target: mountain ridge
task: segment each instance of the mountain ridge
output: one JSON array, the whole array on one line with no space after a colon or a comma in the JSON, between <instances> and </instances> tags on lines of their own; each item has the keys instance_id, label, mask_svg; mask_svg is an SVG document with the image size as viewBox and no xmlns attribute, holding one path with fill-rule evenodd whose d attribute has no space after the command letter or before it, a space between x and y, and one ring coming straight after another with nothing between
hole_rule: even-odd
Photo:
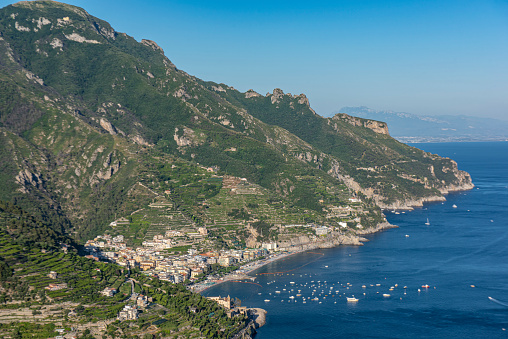
<instances>
[{"instance_id":1,"label":"mountain ridge","mask_svg":"<svg viewBox=\"0 0 508 339\"><path fill-rule=\"evenodd\" d=\"M2 9L1 28L2 91L6 93L21 92L21 96L3 104L6 109L0 117L4 137L12 144L11 154L23 144L23 153L31 154L29 158L16 157L17 173L11 173L20 188L4 190L2 198L25 200L36 195L67 217L66 224L74 224L73 232L85 235L121 211L126 212L136 204L146 204L154 194L135 185L137 176L147 171L140 165L139 156L152 157L158 154L172 154L191 162L216 167L227 174L243 177L266 188L275 188L276 193L305 209L310 208L318 213L325 205L317 200L314 182L298 179L311 172L314 177L322 176L330 187L347 183L345 194L361 194L383 207L419 205L427 199L441 198L448 186L454 189L472 188L469 176L459 171L455 163L397 143L387 135L386 124L340 115L323 119L313 111L305 94L289 95L278 89L264 96L249 91L242 93L227 85L201 80L178 69L163 53L156 43L145 39L139 43L124 33L118 33L107 23L76 7L54 2L38 1L16 4ZM88 215L94 210L104 216L95 221ZM407 161L421 163L418 175ZM139 200L124 197L133 190L138 192ZM105 206L99 203L103 198L114 202L113 206ZM154 182L151 190L168 184Z\"/></svg>"}]
</instances>

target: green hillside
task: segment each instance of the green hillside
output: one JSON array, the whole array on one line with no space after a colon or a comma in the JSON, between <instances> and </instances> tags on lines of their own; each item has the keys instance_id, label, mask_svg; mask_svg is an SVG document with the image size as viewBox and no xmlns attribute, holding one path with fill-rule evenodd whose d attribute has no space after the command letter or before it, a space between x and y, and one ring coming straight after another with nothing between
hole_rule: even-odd
<instances>
[{"instance_id":1,"label":"green hillside","mask_svg":"<svg viewBox=\"0 0 508 339\"><path fill-rule=\"evenodd\" d=\"M211 338L228 338L244 327L247 321L244 317L227 318L224 310L214 302L186 290L184 286L167 283L141 275L138 270L129 271L117 265L98 262L77 255L71 239L52 230L51 226L9 203L0 201L0 336L16 338L45 338L57 336L56 328L64 328L66 333L74 333L84 337L141 337L147 333L195 338L205 336ZM134 291L153 299L153 305L144 309L138 319L121 322L114 319L124 306L134 304L129 298ZM106 288L116 288L119 292L110 298L99 293ZM51 290L51 284L63 286ZM191 307L197 312L188 312ZM66 251L61 251L65 244Z\"/></svg>"},{"instance_id":2,"label":"green hillside","mask_svg":"<svg viewBox=\"0 0 508 339\"><path fill-rule=\"evenodd\" d=\"M84 240L103 232L111 221L144 206L168 189L173 192L168 198L198 225L217 225L217 215L226 205L213 209L207 201L220 192L221 187L201 180L193 180L194 190L175 171L175 160L194 172L213 165L219 177L230 176L244 178L264 192L256 202L231 208L246 208L248 204L271 204L276 201L302 221L330 224L340 221L329 217L329 209L348 205L348 198L355 196L362 198L362 211L378 217L365 217L362 223L371 228L383 220L378 207L405 207L441 197L447 190L471 188L470 179L466 173L458 171L455 163L399 143L389 136L383 123L338 115L332 118L323 118L314 114L305 95L292 96L279 90L265 97L252 91L241 93L226 85L202 81L176 68L155 43L147 40L138 42L124 33L118 33L107 23L90 15L82 9L57 2L35 1L8 6L0 10L0 94L0 115L2 171L1 198L12 201L38 216L50 219L78 240ZM270 220L270 210L250 210L244 221ZM245 241L246 233L240 230L235 236Z\"/></svg>"}]
</instances>

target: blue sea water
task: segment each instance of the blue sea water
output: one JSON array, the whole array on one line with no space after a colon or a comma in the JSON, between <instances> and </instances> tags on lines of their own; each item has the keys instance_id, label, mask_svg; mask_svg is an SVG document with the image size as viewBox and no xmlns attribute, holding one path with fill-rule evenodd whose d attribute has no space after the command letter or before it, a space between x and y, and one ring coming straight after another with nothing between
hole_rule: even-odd
<instances>
[{"instance_id":1,"label":"blue sea water","mask_svg":"<svg viewBox=\"0 0 508 339\"><path fill-rule=\"evenodd\" d=\"M432 203L416 210L398 215L387 212L388 221L400 227L369 236L370 241L359 247L341 247L301 253L270 264L254 272L258 285L232 282L222 284L205 291L204 295L229 295L240 298L244 306L264 308L267 312L267 324L259 329L257 338L418 338L508 338L508 143L462 143L418 144L413 146L457 160L460 169L471 173L476 189L448 195L446 202ZM354 295L360 301L348 304L346 298ZM428 217L430 225L424 225Z\"/></svg>"}]
</instances>

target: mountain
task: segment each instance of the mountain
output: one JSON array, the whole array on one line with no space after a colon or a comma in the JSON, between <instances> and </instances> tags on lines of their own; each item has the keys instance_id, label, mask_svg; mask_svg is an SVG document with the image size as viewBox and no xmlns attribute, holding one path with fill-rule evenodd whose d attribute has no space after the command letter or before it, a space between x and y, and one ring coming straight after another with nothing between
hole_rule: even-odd
<instances>
[{"instance_id":1,"label":"mountain","mask_svg":"<svg viewBox=\"0 0 508 339\"><path fill-rule=\"evenodd\" d=\"M158 279L157 274L171 274L183 279L205 279L208 269L217 279L235 267L208 263L199 253L233 261L248 247L248 260L264 255L261 246L291 251L348 244L360 245L361 235L389 227L380 208L410 208L428 201L443 200L447 192L473 188L469 174L459 170L455 162L400 143L389 135L387 123L339 114L327 119L314 113L305 94L293 95L278 89L263 96L251 90L243 93L227 85L204 81L177 69L155 42L146 39L139 42L78 7L52 1L25 1L0 9L0 244L0 316L14 322L0 325L2 337L53 337L57 328L77 328L81 338L152 337L156 336L230 338L254 326L244 313L229 317L225 309L182 286ZM115 316L128 315L142 309L139 319L116 321ZM82 245L93 254L86 258L77 254ZM165 248L155 251L154 244L162 238ZM100 257L116 264L95 261ZM190 254L182 259L181 252Z\"/></svg>"},{"instance_id":2,"label":"mountain","mask_svg":"<svg viewBox=\"0 0 508 339\"><path fill-rule=\"evenodd\" d=\"M502 120L487 118L483 118L461 115L457 116L447 115L425 116L401 112L387 111L378 111L363 106L359 107L342 107L339 112L363 118L384 121L390 126L390 134L396 139L402 142L439 142L462 141L499 141L508 140L508 122Z\"/></svg>"},{"instance_id":3,"label":"mountain","mask_svg":"<svg viewBox=\"0 0 508 339\"><path fill-rule=\"evenodd\" d=\"M349 199L360 198L357 220L348 224L354 230L355 225L373 229L385 220L379 208L404 208L420 205L425 201L440 200L448 191L472 188L471 179L467 173L459 171L455 162L405 145L389 136L386 123L338 114L331 118L323 118L313 111L305 95L284 94L279 88L263 96L251 90L243 93L229 86L201 80L178 69L155 42L147 40L137 41L126 34L117 32L106 22L92 16L80 8L52 1L33 1L14 4L0 10L0 199L14 202L35 215L48 219L79 241L83 241L108 229L110 223L121 216L126 216L158 199L165 199L193 226L215 227L219 233L224 232L216 225L232 220L244 226L223 240L230 246L245 245L260 246L260 240L275 240L282 233L280 226L296 221L335 225L342 220L331 211L353 204ZM242 195L242 199L230 200L230 194Z\"/></svg>"}]
</instances>

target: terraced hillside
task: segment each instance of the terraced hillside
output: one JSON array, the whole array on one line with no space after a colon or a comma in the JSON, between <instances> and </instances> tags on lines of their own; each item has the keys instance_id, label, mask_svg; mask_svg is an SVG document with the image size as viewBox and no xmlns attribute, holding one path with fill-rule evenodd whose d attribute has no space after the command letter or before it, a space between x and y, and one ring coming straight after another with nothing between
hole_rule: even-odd
<instances>
[{"instance_id":1,"label":"terraced hillside","mask_svg":"<svg viewBox=\"0 0 508 339\"><path fill-rule=\"evenodd\" d=\"M383 123L340 115L325 120L313 112L305 95L288 95L279 90L265 96L250 91L242 93L226 85L203 81L178 69L155 42L147 40L138 42L126 34L117 32L106 22L90 15L83 9L52 1L33 1L14 4L0 10L0 198L11 201L54 223L77 239L83 240L105 231L111 221L143 208L163 195L194 226L209 226L220 231L220 243L237 246L249 243L257 246L261 240L276 239L281 229L278 225L313 222L332 225L351 219L336 217L334 211L351 205L349 198L360 198L359 220L348 224L353 232L358 222L370 229L383 221L379 207L404 207L442 198L447 191L473 187L469 175L458 170L454 162L399 143L389 136ZM224 182L229 176L241 180L231 188L224 187Z\"/></svg>"}]
</instances>

